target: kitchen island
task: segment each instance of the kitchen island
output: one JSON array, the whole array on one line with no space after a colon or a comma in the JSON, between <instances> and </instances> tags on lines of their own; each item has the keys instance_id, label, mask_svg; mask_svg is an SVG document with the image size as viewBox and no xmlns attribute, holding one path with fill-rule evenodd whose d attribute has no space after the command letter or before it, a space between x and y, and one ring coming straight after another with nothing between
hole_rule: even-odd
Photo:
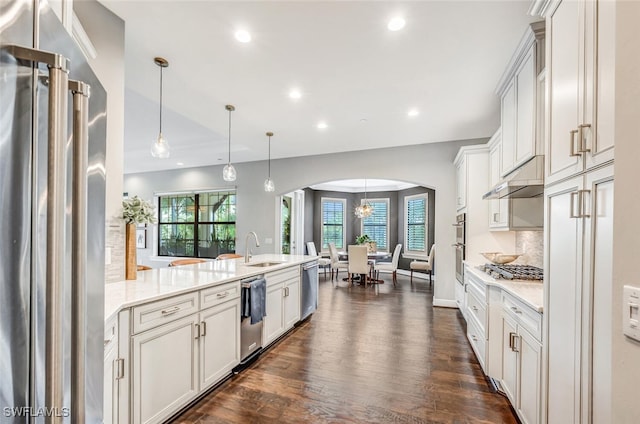
<instances>
[{"instance_id":1,"label":"kitchen island","mask_svg":"<svg viewBox=\"0 0 640 424\"><path fill-rule=\"evenodd\" d=\"M241 281L264 276L266 280L266 315L264 319L263 348L286 334L300 319L300 299L301 265L317 260L317 256L267 254L254 256L247 264L242 258L217 261L138 272L138 279L109 284L105 287L105 423L156 423L163 422L225 379L240 362Z\"/></svg>"}]
</instances>

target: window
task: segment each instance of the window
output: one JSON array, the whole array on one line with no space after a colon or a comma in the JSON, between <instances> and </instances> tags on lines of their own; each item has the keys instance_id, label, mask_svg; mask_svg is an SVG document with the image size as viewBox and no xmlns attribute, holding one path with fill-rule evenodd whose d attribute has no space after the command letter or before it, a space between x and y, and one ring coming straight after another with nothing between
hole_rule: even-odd
<instances>
[{"instance_id":1,"label":"window","mask_svg":"<svg viewBox=\"0 0 640 424\"><path fill-rule=\"evenodd\" d=\"M361 234L367 234L371 240L376 242L378 251L389 251L388 240L389 214L389 199L368 199L368 203L373 207L373 213L368 217L362 219L361 230ZM364 204L364 198L361 203Z\"/></svg>"},{"instance_id":2,"label":"window","mask_svg":"<svg viewBox=\"0 0 640 424\"><path fill-rule=\"evenodd\" d=\"M322 250L325 251L329 249L329 243L334 243L337 249L344 249L345 245L345 219L346 199L341 199L321 198L322 208L322 226L321 230Z\"/></svg>"},{"instance_id":3,"label":"window","mask_svg":"<svg viewBox=\"0 0 640 424\"><path fill-rule=\"evenodd\" d=\"M159 197L158 243L158 256L194 257L214 258L221 254L235 251L235 245L236 195L235 191L221 191L197 193L169 195Z\"/></svg>"},{"instance_id":4,"label":"window","mask_svg":"<svg viewBox=\"0 0 640 424\"><path fill-rule=\"evenodd\" d=\"M405 212L406 244L405 252L409 253L426 254L427 240L427 208L428 194L423 194L405 197Z\"/></svg>"}]
</instances>

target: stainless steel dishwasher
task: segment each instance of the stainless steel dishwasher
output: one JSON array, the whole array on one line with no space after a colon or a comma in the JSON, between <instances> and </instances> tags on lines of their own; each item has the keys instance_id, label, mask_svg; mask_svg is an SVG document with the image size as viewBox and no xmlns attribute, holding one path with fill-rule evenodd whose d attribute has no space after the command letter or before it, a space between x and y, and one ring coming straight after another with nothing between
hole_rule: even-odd
<instances>
[{"instance_id":1,"label":"stainless steel dishwasher","mask_svg":"<svg viewBox=\"0 0 640 424\"><path fill-rule=\"evenodd\" d=\"M318 288L319 281L318 274L319 270L317 261L314 261L303 264L302 269L301 301L301 308L300 319L303 320L312 314L317 309L318 303Z\"/></svg>"},{"instance_id":2,"label":"stainless steel dishwasher","mask_svg":"<svg viewBox=\"0 0 640 424\"><path fill-rule=\"evenodd\" d=\"M251 324L251 317L243 317L241 313L241 327L240 342L241 348L240 357L241 359L240 366L247 364L261 353L262 343L263 320L254 324ZM241 303L244 307L252 282L260 279L264 279L264 275L260 275L243 280L241 280Z\"/></svg>"}]
</instances>

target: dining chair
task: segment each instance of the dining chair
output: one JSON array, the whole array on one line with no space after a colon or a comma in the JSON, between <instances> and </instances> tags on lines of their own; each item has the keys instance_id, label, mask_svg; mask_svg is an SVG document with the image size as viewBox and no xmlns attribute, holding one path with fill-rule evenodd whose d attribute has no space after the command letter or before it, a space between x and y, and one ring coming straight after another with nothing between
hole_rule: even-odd
<instances>
[{"instance_id":1,"label":"dining chair","mask_svg":"<svg viewBox=\"0 0 640 424\"><path fill-rule=\"evenodd\" d=\"M336 281L338 281L338 274L340 269L347 271L348 269L348 261L343 261L339 260L339 255L334 243L329 243L329 249L331 265L331 280L333 281L334 270L335 271L336 277Z\"/></svg>"},{"instance_id":2,"label":"dining chair","mask_svg":"<svg viewBox=\"0 0 640 424\"><path fill-rule=\"evenodd\" d=\"M189 258L185 259L180 259L174 260L169 263L169 267L172 267L186 265L195 264L199 263L206 262L204 259L192 258Z\"/></svg>"},{"instance_id":3,"label":"dining chair","mask_svg":"<svg viewBox=\"0 0 640 424\"><path fill-rule=\"evenodd\" d=\"M151 267L144 265L139 265L141 264L137 265L137 271L142 271L149 270L153 269Z\"/></svg>"},{"instance_id":4,"label":"dining chair","mask_svg":"<svg viewBox=\"0 0 640 424\"><path fill-rule=\"evenodd\" d=\"M216 260L232 259L238 258L242 258L244 256L234 253L225 253L218 255L216 258Z\"/></svg>"},{"instance_id":5,"label":"dining chair","mask_svg":"<svg viewBox=\"0 0 640 424\"><path fill-rule=\"evenodd\" d=\"M362 245L349 245L347 250L349 258L348 261L348 269L349 277L348 275L349 286L352 286L352 279L354 274L360 274L364 282L365 288L369 277L370 267L368 257L368 251L366 246Z\"/></svg>"},{"instance_id":6,"label":"dining chair","mask_svg":"<svg viewBox=\"0 0 640 424\"><path fill-rule=\"evenodd\" d=\"M397 280L397 272L399 259L402 248L402 244L397 244L394 250L393 256L391 262L379 262L374 265L375 278L378 279L380 271L388 272L392 272L392 280L395 287Z\"/></svg>"},{"instance_id":7,"label":"dining chair","mask_svg":"<svg viewBox=\"0 0 640 424\"><path fill-rule=\"evenodd\" d=\"M413 274L414 270L428 272L430 285L432 285L432 280L433 268L435 256L435 243L431 247L428 260L424 261L415 260L410 263L410 267L411 273L410 282L412 283Z\"/></svg>"},{"instance_id":8,"label":"dining chair","mask_svg":"<svg viewBox=\"0 0 640 424\"><path fill-rule=\"evenodd\" d=\"M318 262L319 267L324 269L324 277L326 280L326 274L327 270L331 265L331 259L329 258L320 258L319 257ZM312 256L318 256L317 249L316 251L315 243L312 241L306 243L307 245L307 253Z\"/></svg>"}]
</instances>

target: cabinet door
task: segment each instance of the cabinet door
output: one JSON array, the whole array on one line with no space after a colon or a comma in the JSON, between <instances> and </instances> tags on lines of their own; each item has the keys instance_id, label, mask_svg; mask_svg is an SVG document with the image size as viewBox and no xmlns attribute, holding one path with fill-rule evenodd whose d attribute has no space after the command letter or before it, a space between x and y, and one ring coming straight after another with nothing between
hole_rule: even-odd
<instances>
[{"instance_id":1,"label":"cabinet door","mask_svg":"<svg viewBox=\"0 0 640 424\"><path fill-rule=\"evenodd\" d=\"M517 387L518 355L515 349L514 345L517 333L517 324L504 310L502 313L502 385L505 392L513 405L516 405Z\"/></svg>"},{"instance_id":2,"label":"cabinet door","mask_svg":"<svg viewBox=\"0 0 640 424\"><path fill-rule=\"evenodd\" d=\"M117 357L118 350L115 346L115 340L111 340L108 344L105 351L104 362L104 383L103 422L106 424L115 424L118 422L117 417L118 382L115 378L115 361Z\"/></svg>"},{"instance_id":3,"label":"cabinet door","mask_svg":"<svg viewBox=\"0 0 640 424\"><path fill-rule=\"evenodd\" d=\"M266 294L266 315L264 319L263 333L264 345L266 346L282 334L284 330L283 303L284 289L282 284L276 284L271 286L267 287Z\"/></svg>"},{"instance_id":4,"label":"cabinet door","mask_svg":"<svg viewBox=\"0 0 640 424\"><path fill-rule=\"evenodd\" d=\"M580 352L582 323L581 319L582 303L582 273L583 219L571 218L572 212L572 197L576 200L576 191L582 188L582 177L578 177L545 189L547 207L545 227L547 245L545 246L547 270L545 278L545 301L543 318L547 335L547 396L548 423L580 423L579 405L581 358Z\"/></svg>"},{"instance_id":5,"label":"cabinet door","mask_svg":"<svg viewBox=\"0 0 640 424\"><path fill-rule=\"evenodd\" d=\"M519 349L520 360L518 388L519 392L517 407L521 419L524 424L536 424L540 422L541 371L541 361L542 351L541 344L530 334L521 327L518 329L520 342Z\"/></svg>"},{"instance_id":6,"label":"cabinet door","mask_svg":"<svg viewBox=\"0 0 640 424\"><path fill-rule=\"evenodd\" d=\"M588 241L589 253L585 259L583 267L584 273L585 296L584 305L592 305L593 310L585 312L584 322L589 324L583 326L585 331L583 347L583 359L589 366L582 368L592 371L592 376L585 376L582 381L591 381L592 387L582 391L587 395L583 400L583 414L588 414L591 409L593 423L613 422L610 395L612 389L610 368L612 361L612 318L617 316L612 312L613 298L612 288L613 234L613 214L614 192L613 167L609 166L586 174L585 188L590 190L590 207L588 213L590 217L585 219L585 241Z\"/></svg>"},{"instance_id":7,"label":"cabinet door","mask_svg":"<svg viewBox=\"0 0 640 424\"><path fill-rule=\"evenodd\" d=\"M198 313L190 316L149 330L132 337L133 351L132 377L133 403L133 422L137 424L142 423L156 423L161 422L196 396L198 392L198 339L199 335L198 322Z\"/></svg>"},{"instance_id":8,"label":"cabinet door","mask_svg":"<svg viewBox=\"0 0 640 424\"><path fill-rule=\"evenodd\" d=\"M500 174L502 176L506 175L513 169L515 156L516 130L516 89L515 85L512 81L502 97L501 104L502 148Z\"/></svg>"},{"instance_id":9,"label":"cabinet door","mask_svg":"<svg viewBox=\"0 0 640 424\"><path fill-rule=\"evenodd\" d=\"M499 229L508 226L508 215L509 199L493 199L489 201L489 227L493 229ZM500 178L501 154L501 143L497 143L490 151L489 158L490 188L494 186L499 182Z\"/></svg>"},{"instance_id":10,"label":"cabinet door","mask_svg":"<svg viewBox=\"0 0 640 424\"><path fill-rule=\"evenodd\" d=\"M582 158L578 156L571 156L571 146L572 138L577 139L577 129L580 122L579 115L581 111L580 71L582 39L583 1L562 0L547 18L546 32L547 42L547 76L548 98L547 118L548 132L545 163L546 171L546 184L574 174L582 169Z\"/></svg>"},{"instance_id":11,"label":"cabinet door","mask_svg":"<svg viewBox=\"0 0 640 424\"><path fill-rule=\"evenodd\" d=\"M293 280L289 280L285 285L284 310L284 328L287 329L292 328L300 319L300 279L298 278Z\"/></svg>"},{"instance_id":12,"label":"cabinet door","mask_svg":"<svg viewBox=\"0 0 640 424\"><path fill-rule=\"evenodd\" d=\"M515 159L514 168L524 163L535 155L535 126L537 79L535 68L535 44L529 51L519 68L516 75L516 116L517 114L515 145L515 150L514 155Z\"/></svg>"},{"instance_id":13,"label":"cabinet door","mask_svg":"<svg viewBox=\"0 0 640 424\"><path fill-rule=\"evenodd\" d=\"M466 188L467 184L466 180L467 176L466 169L466 158L463 157L459 164L457 165L456 170L456 202L457 210L460 211L466 207Z\"/></svg>"},{"instance_id":14,"label":"cabinet door","mask_svg":"<svg viewBox=\"0 0 640 424\"><path fill-rule=\"evenodd\" d=\"M200 343L200 391L215 383L228 374L240 361L240 301L237 299L220 304L200 313L200 319L201 332Z\"/></svg>"}]
</instances>

